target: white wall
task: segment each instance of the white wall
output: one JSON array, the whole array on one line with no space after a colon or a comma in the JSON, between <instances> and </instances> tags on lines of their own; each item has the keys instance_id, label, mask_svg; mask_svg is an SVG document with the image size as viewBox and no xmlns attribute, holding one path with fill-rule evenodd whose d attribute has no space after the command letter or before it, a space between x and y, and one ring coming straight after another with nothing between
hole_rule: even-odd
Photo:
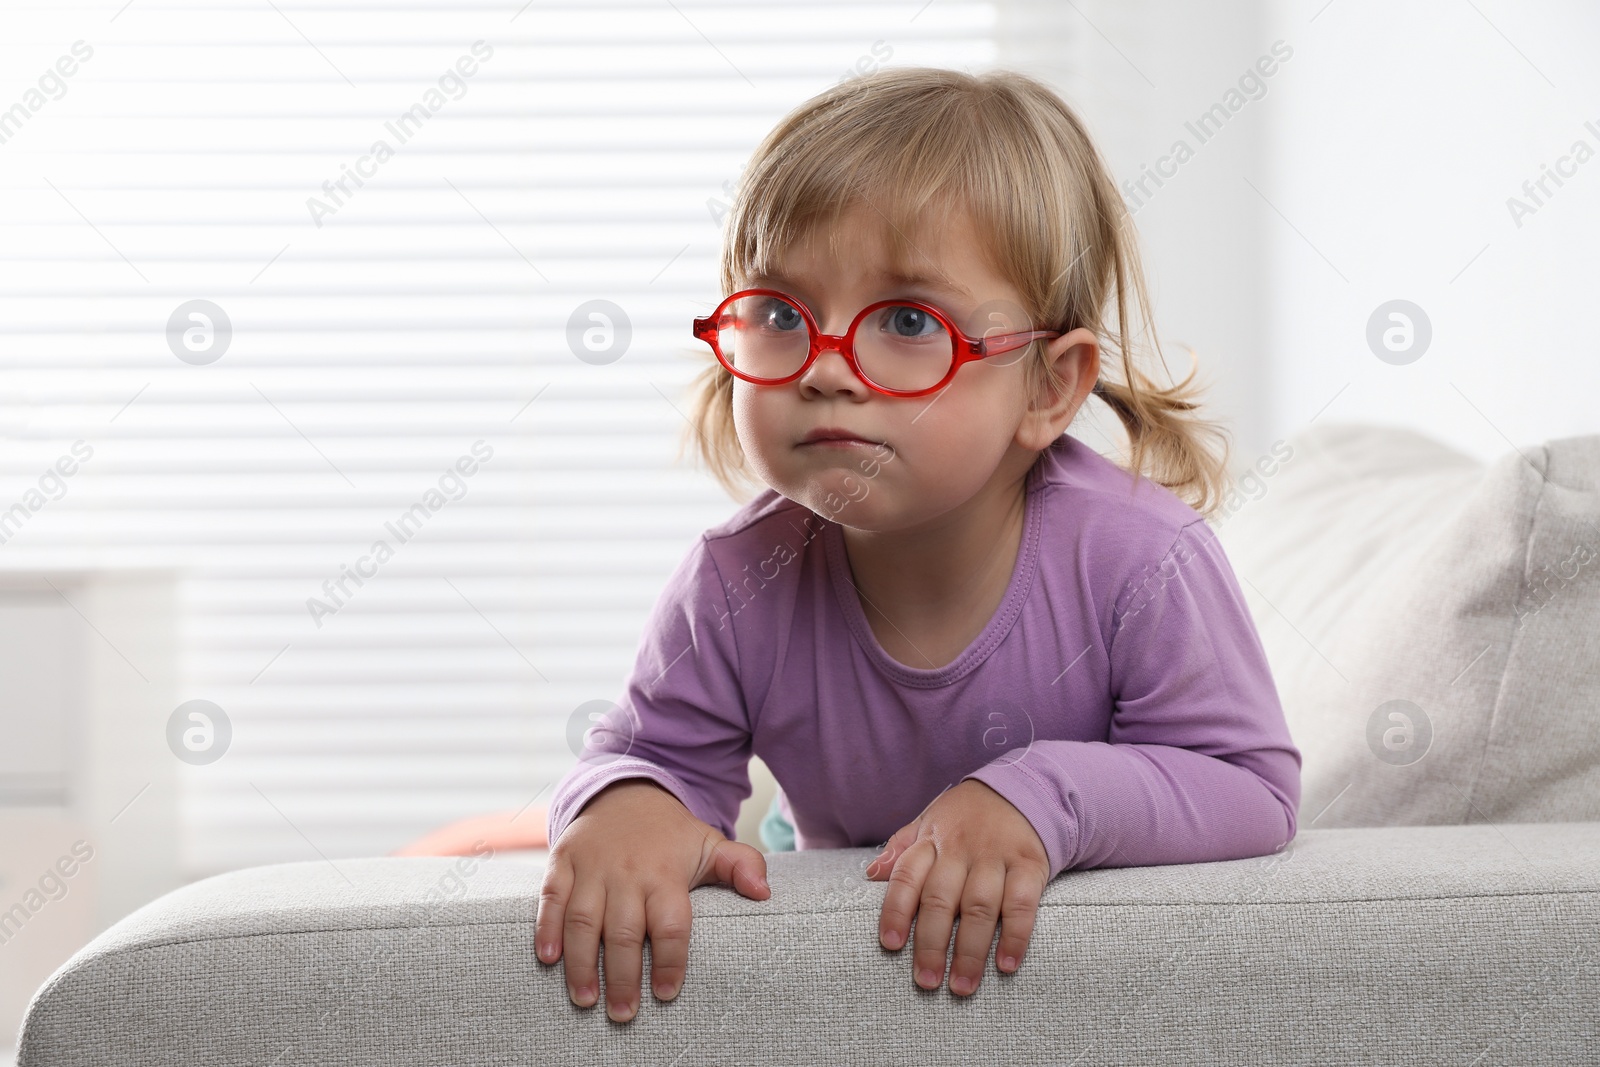
<instances>
[{"instance_id":1,"label":"white wall","mask_svg":"<svg viewBox=\"0 0 1600 1067\"><path fill-rule=\"evenodd\" d=\"M1516 226L1505 203L1581 140L1600 153L1600 105L1591 51L1600 38L1600 8L1573 0L1533 7L1496 0L1460 4L1398 5L1369 0L1187 5L1172 0L1082 0L1068 7L1012 0L1002 4L1002 61L1049 78L1086 117L1120 180L1133 180L1181 137L1197 150L1155 194L1135 208L1163 338L1196 345L1216 412L1234 429L1236 465L1317 418L1405 424L1485 459L1553 437L1600 432L1594 399L1600 380L1590 319L1600 259L1600 158L1590 159ZM1385 363L1367 344L1367 323L1379 306L1397 298L1418 304L1432 325L1432 341L1420 357L1408 364ZM1222 97L1245 68L1280 39L1293 53L1212 140L1202 144L1183 125ZM1180 349L1168 365L1186 371Z\"/></svg>"},{"instance_id":2,"label":"white wall","mask_svg":"<svg viewBox=\"0 0 1600 1067\"><path fill-rule=\"evenodd\" d=\"M1592 159L1517 227L1505 203L1581 138L1600 151L1600 104L1592 50L1600 38L1600 8L1577 0L1531 5L1495 0L1443 5L1398 5L1370 0L1338 0L1310 22L1303 4L1293 16L1277 16L1271 33L1299 41L1294 77L1286 81L1272 147L1278 177L1269 192L1279 208L1345 276L1343 280L1285 224L1270 226L1269 347L1274 374L1269 417L1277 434L1303 423L1332 399L1325 416L1411 425L1485 458L1554 437L1600 432L1600 373L1593 325L1600 227L1600 159ZM1394 367L1374 358L1363 336L1374 307L1396 297L1422 306L1433 325L1432 345L1415 363Z\"/></svg>"}]
</instances>

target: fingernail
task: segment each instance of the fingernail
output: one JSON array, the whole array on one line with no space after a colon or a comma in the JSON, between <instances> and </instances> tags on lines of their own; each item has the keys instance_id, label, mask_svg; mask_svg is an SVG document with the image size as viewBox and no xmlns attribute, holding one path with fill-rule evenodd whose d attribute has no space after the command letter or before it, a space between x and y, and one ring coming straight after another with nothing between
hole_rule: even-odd
<instances>
[{"instance_id":1,"label":"fingernail","mask_svg":"<svg viewBox=\"0 0 1600 1067\"><path fill-rule=\"evenodd\" d=\"M1001 961L1001 965L1008 970L1015 970L1017 963L1015 956L1006 955Z\"/></svg>"},{"instance_id":2,"label":"fingernail","mask_svg":"<svg viewBox=\"0 0 1600 1067\"><path fill-rule=\"evenodd\" d=\"M655 994L659 999L666 1000L672 999L677 994L677 988L673 985L669 983L657 983L654 987Z\"/></svg>"},{"instance_id":3,"label":"fingernail","mask_svg":"<svg viewBox=\"0 0 1600 1067\"><path fill-rule=\"evenodd\" d=\"M539 947L539 954L544 960L548 961L553 958L554 950L553 944L545 943Z\"/></svg>"},{"instance_id":4,"label":"fingernail","mask_svg":"<svg viewBox=\"0 0 1600 1067\"><path fill-rule=\"evenodd\" d=\"M883 937L883 942L888 949L897 949L901 946L902 940L898 931L889 931Z\"/></svg>"},{"instance_id":5,"label":"fingernail","mask_svg":"<svg viewBox=\"0 0 1600 1067\"><path fill-rule=\"evenodd\" d=\"M610 1007L611 1008L610 1015L613 1020L621 1022L626 1021L632 1018L634 1014L634 1010L630 1004L625 1002L613 1002Z\"/></svg>"},{"instance_id":6,"label":"fingernail","mask_svg":"<svg viewBox=\"0 0 1600 1067\"><path fill-rule=\"evenodd\" d=\"M586 1007L592 1006L595 1002L595 991L592 987L584 986L577 989L574 994L575 1001L579 1006Z\"/></svg>"},{"instance_id":7,"label":"fingernail","mask_svg":"<svg viewBox=\"0 0 1600 1067\"><path fill-rule=\"evenodd\" d=\"M952 992L963 995L969 994L974 990L975 986L972 980L964 975L951 980L951 988Z\"/></svg>"},{"instance_id":8,"label":"fingernail","mask_svg":"<svg viewBox=\"0 0 1600 1067\"><path fill-rule=\"evenodd\" d=\"M917 978L919 984L926 988L931 988L937 985L937 979L931 969L923 968L918 971Z\"/></svg>"}]
</instances>

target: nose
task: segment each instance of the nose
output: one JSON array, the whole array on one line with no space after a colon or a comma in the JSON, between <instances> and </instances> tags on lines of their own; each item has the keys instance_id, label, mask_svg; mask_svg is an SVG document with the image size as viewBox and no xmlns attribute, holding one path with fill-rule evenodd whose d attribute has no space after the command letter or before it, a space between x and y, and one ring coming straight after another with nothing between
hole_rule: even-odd
<instances>
[{"instance_id":1,"label":"nose","mask_svg":"<svg viewBox=\"0 0 1600 1067\"><path fill-rule=\"evenodd\" d=\"M845 394L864 398L871 390L852 368L842 349L842 342L838 340L823 341L822 347L812 364L798 380L802 393L811 393L827 395Z\"/></svg>"}]
</instances>

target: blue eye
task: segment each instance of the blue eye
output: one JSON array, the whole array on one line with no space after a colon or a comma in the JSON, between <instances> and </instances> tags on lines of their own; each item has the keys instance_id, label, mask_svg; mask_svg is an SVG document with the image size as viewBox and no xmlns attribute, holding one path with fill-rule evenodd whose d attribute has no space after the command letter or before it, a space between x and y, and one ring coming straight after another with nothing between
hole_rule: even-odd
<instances>
[{"instance_id":1,"label":"blue eye","mask_svg":"<svg viewBox=\"0 0 1600 1067\"><path fill-rule=\"evenodd\" d=\"M885 328L895 340L906 340L930 337L943 331L943 325L937 318L922 309L908 306L897 306L883 309L882 315Z\"/></svg>"},{"instance_id":2,"label":"blue eye","mask_svg":"<svg viewBox=\"0 0 1600 1067\"><path fill-rule=\"evenodd\" d=\"M797 308L785 301L771 298L763 307L758 318L760 325L782 331L789 331L806 328L806 321Z\"/></svg>"}]
</instances>

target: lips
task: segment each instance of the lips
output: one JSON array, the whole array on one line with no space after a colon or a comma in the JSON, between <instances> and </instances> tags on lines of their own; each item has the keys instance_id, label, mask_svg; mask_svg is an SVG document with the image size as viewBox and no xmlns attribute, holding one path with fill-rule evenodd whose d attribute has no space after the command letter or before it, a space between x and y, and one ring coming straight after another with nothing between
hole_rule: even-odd
<instances>
[{"instance_id":1,"label":"lips","mask_svg":"<svg viewBox=\"0 0 1600 1067\"><path fill-rule=\"evenodd\" d=\"M866 444L876 444L880 442L873 441L845 429L832 427L825 427L812 430L800 441L801 445L827 442L844 443L852 442Z\"/></svg>"}]
</instances>

